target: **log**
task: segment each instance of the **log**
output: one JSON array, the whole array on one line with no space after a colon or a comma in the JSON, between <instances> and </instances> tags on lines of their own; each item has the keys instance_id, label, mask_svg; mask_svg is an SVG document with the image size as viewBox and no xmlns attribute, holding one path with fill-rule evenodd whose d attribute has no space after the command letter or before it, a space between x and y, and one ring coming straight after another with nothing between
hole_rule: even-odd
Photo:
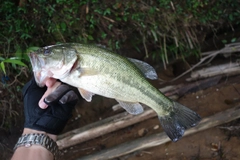
<instances>
[{"instance_id":1,"label":"log","mask_svg":"<svg viewBox=\"0 0 240 160\"><path fill-rule=\"evenodd\" d=\"M206 68L201 69L193 72L191 74L191 78L185 79L188 81L196 80L206 78L222 75L232 76L235 75L240 74L240 66L238 62L234 62L236 63L230 63L218 65L213 66Z\"/></svg>"},{"instance_id":2,"label":"log","mask_svg":"<svg viewBox=\"0 0 240 160\"><path fill-rule=\"evenodd\" d=\"M163 93L167 96L178 95L176 96L181 97L188 93L195 92L211 87L218 84L218 83L222 77L220 76L214 76L216 77L212 77L202 80L198 80L200 81L190 83L183 85L182 86L177 88L174 90L168 90L170 91Z\"/></svg>"},{"instance_id":3,"label":"log","mask_svg":"<svg viewBox=\"0 0 240 160\"><path fill-rule=\"evenodd\" d=\"M58 143L59 149L63 149L86 141L106 134L128 126L132 125L150 118L157 116L156 112L151 109L147 106L145 110L142 114L136 115L132 115L125 112L119 114L105 119L104 120L93 123L78 129L73 130L58 136L57 145Z\"/></svg>"},{"instance_id":4,"label":"log","mask_svg":"<svg viewBox=\"0 0 240 160\"><path fill-rule=\"evenodd\" d=\"M95 154L79 158L76 160L104 160L116 158L136 151L156 146L163 144L170 141L170 140L165 133L159 133L153 135L137 139L130 142L127 142L119 145L99 152ZM190 135L210 128L226 123L227 123L238 118L240 118L240 106L236 106L236 107L221 112L209 117L202 119L202 121L195 127L190 129L185 132L184 136Z\"/></svg>"}]
</instances>

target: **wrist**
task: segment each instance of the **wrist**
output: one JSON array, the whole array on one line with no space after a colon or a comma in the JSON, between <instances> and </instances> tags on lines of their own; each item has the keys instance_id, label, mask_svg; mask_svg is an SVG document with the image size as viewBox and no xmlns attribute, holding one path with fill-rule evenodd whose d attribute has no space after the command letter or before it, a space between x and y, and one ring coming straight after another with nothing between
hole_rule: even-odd
<instances>
[{"instance_id":1,"label":"wrist","mask_svg":"<svg viewBox=\"0 0 240 160\"><path fill-rule=\"evenodd\" d=\"M22 135L27 134L35 133L44 134L51 138L52 140L56 141L57 139L57 135L47 133L44 131L40 131L28 128L24 128Z\"/></svg>"},{"instance_id":2,"label":"wrist","mask_svg":"<svg viewBox=\"0 0 240 160\"><path fill-rule=\"evenodd\" d=\"M22 135L18 140L14 148L14 151L16 151L14 155L17 154L17 155L22 154L19 152L23 151L30 154L33 153L38 150L40 155L50 157L46 159L53 159L53 156L56 160L58 158L59 154L59 152L57 144L55 141L56 141L56 135L48 134L47 133L43 131L39 131L27 128L24 128L23 134Z\"/></svg>"}]
</instances>

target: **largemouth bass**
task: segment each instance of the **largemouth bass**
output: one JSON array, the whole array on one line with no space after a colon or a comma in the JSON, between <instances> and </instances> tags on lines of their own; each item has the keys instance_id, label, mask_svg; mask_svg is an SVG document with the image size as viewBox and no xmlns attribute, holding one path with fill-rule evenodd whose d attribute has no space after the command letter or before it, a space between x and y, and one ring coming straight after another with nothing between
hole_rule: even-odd
<instances>
[{"instance_id":1,"label":"largemouth bass","mask_svg":"<svg viewBox=\"0 0 240 160\"><path fill-rule=\"evenodd\" d=\"M157 79L157 75L154 69L147 63L137 60L123 57L108 50L97 46L72 43L66 43L68 44L63 44L44 47L35 52L29 54L35 78L39 86L43 86L47 78L51 77L78 88L81 95L86 101L90 102L94 94L100 95L106 97L116 99L119 103L128 113L136 115L143 112L142 103L152 108L157 114L161 124L164 130L171 140L175 142L183 136L185 130L196 125L201 119L198 114L186 107L176 102L171 100L165 96L157 89L148 82L146 78L153 79Z\"/></svg>"}]
</instances>

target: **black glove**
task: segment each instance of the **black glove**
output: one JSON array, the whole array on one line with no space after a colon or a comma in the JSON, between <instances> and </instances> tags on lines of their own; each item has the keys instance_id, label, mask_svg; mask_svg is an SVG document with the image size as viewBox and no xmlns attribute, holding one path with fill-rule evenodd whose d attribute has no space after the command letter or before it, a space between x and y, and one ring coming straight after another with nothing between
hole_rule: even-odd
<instances>
[{"instance_id":1,"label":"black glove","mask_svg":"<svg viewBox=\"0 0 240 160\"><path fill-rule=\"evenodd\" d=\"M72 115L72 111L77 103L79 92L74 88L64 84L62 84L52 93L46 97L44 101L49 105L46 109L41 109L38 105L39 101L47 89L47 87L40 88L36 83L34 79L32 79L25 85L22 91L24 98L24 104L25 122L24 127L41 131L45 131L47 133L58 135L64 128L67 122Z\"/></svg>"}]
</instances>

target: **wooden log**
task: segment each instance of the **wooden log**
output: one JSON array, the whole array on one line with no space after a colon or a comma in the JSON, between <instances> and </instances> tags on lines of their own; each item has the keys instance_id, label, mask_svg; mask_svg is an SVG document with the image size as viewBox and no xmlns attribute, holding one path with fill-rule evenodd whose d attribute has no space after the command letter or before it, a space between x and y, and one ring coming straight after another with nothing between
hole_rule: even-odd
<instances>
[{"instance_id":1,"label":"wooden log","mask_svg":"<svg viewBox=\"0 0 240 160\"><path fill-rule=\"evenodd\" d=\"M239 63L235 62L237 63L230 63L218 65L213 66L206 68L205 68L192 72L191 76L192 77L185 80L190 81L200 79L212 77L222 75L226 75L231 76L235 75L240 74L240 67Z\"/></svg>"},{"instance_id":2,"label":"wooden log","mask_svg":"<svg viewBox=\"0 0 240 160\"><path fill-rule=\"evenodd\" d=\"M133 152L135 151L144 149L160 145L170 141L170 140L165 133L158 133L160 134L156 134L149 136L137 139L130 142L127 142L119 145L99 152L95 154L79 158L79 159L76 160L104 160L116 158ZM223 111L212 116L202 119L202 120L197 126L186 131L184 135L185 136L192 134L211 128L222 124L227 123L238 118L240 118L240 106L239 106Z\"/></svg>"},{"instance_id":3,"label":"wooden log","mask_svg":"<svg viewBox=\"0 0 240 160\"><path fill-rule=\"evenodd\" d=\"M58 136L57 145L58 143L59 149L61 149L66 148L86 141L103 135L117 130L145 120L154 117L158 115L153 110L148 107L147 108L143 113L139 115L133 115L129 114L126 112L118 114L118 115L107 118L101 121L96 122L78 129L73 130Z\"/></svg>"},{"instance_id":4,"label":"wooden log","mask_svg":"<svg viewBox=\"0 0 240 160\"><path fill-rule=\"evenodd\" d=\"M222 76L214 76L216 77L212 77L202 80L198 80L200 81L190 83L183 85L181 86L183 87L180 87L174 90L170 90L170 91L163 93L167 96L178 95L178 97L182 97L184 95L188 93L195 92L211 87L215 85L220 81L221 77Z\"/></svg>"}]
</instances>

